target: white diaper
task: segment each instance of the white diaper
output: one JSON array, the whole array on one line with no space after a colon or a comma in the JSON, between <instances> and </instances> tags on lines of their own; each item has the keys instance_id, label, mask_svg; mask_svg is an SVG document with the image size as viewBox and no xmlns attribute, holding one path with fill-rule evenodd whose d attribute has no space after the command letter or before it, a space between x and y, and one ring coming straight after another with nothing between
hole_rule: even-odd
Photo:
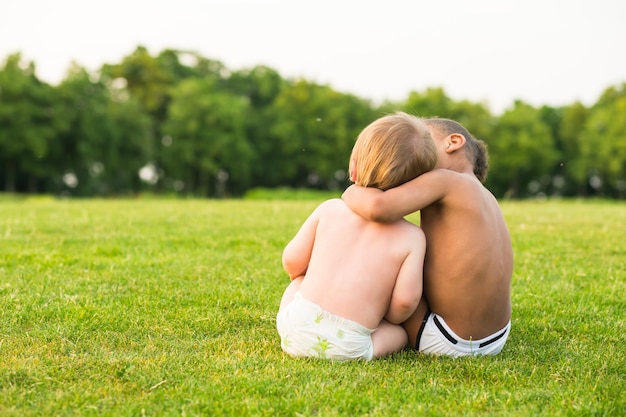
<instances>
[{"instance_id":1,"label":"white diaper","mask_svg":"<svg viewBox=\"0 0 626 417\"><path fill-rule=\"evenodd\" d=\"M285 352L294 357L313 357L340 360L362 359L370 361L373 357L373 347L371 335L375 329L369 329L351 320L333 314L314 303L305 299L298 291L291 302L278 312L276 320L277 329L281 339L281 347Z\"/></svg>"}]
</instances>

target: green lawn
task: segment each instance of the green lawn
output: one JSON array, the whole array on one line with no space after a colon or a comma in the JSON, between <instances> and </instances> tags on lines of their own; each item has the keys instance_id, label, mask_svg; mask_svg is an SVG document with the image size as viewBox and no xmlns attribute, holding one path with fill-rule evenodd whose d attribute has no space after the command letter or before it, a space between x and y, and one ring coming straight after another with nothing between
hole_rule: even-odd
<instances>
[{"instance_id":1,"label":"green lawn","mask_svg":"<svg viewBox=\"0 0 626 417\"><path fill-rule=\"evenodd\" d=\"M455 359L418 356L408 350L374 362L335 363L290 358L281 352L274 324L278 303L288 280L280 265L281 250L319 200L72 200L2 198L0 206L0 416L51 416L55 415L142 416L248 415L285 416L489 416L493 415L626 416L626 204L606 201L503 202L503 208L511 231L516 257L513 290L514 313L511 336L502 353L496 357Z\"/></svg>"}]
</instances>

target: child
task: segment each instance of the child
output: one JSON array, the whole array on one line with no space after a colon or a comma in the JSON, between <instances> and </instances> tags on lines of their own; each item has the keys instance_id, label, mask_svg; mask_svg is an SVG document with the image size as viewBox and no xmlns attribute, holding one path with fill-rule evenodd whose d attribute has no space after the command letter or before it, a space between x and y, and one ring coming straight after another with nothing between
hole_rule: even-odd
<instances>
[{"instance_id":1,"label":"child","mask_svg":"<svg viewBox=\"0 0 626 417\"><path fill-rule=\"evenodd\" d=\"M451 119L424 119L438 148L437 168L397 188L384 191L352 185L344 192L343 199L350 208L366 219L392 223L413 212L420 210L420 225L425 233L428 249L425 260L424 279L424 297L413 315L404 325L408 333L410 345L420 352L438 355L458 356L496 354L503 348L510 330L511 306L510 290L513 265L513 253L510 237L503 215L496 199L482 184L486 177L488 156L484 143L475 139L463 126Z\"/></svg>"},{"instance_id":2,"label":"child","mask_svg":"<svg viewBox=\"0 0 626 417\"><path fill-rule=\"evenodd\" d=\"M315 357L342 360L360 359L369 360L399 351L408 343L407 334L400 324L409 318L416 308L421 297L425 238L421 229L402 218L385 224L368 221L351 211L341 199L331 199L318 206L284 249L282 260L284 268L292 280L283 295L277 317L277 327L283 350L294 357ZM385 190L399 185L434 168L437 159L436 148L427 128L418 118L400 112L377 119L362 131L353 148L350 166L356 172L353 180L362 186Z\"/></svg>"}]
</instances>

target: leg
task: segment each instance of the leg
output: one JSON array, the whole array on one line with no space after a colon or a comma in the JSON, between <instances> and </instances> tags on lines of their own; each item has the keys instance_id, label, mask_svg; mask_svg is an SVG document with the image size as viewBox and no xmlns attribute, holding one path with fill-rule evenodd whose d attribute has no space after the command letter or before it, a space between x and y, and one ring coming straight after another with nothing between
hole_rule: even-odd
<instances>
[{"instance_id":1,"label":"leg","mask_svg":"<svg viewBox=\"0 0 626 417\"><path fill-rule=\"evenodd\" d=\"M288 304L293 300L296 293L299 289L301 284L304 277L300 276L301 277L294 278L289 285L285 290L281 300L279 310Z\"/></svg>"},{"instance_id":2,"label":"leg","mask_svg":"<svg viewBox=\"0 0 626 417\"><path fill-rule=\"evenodd\" d=\"M424 317L429 309L429 307L424 297L422 296L417 308L410 318L405 321L402 325L406 331L408 335L408 340L411 347L415 349L416 347L416 340L418 333L423 321Z\"/></svg>"},{"instance_id":3,"label":"leg","mask_svg":"<svg viewBox=\"0 0 626 417\"><path fill-rule=\"evenodd\" d=\"M383 319L376 330L371 334L375 358L385 356L402 350L406 345L408 340L406 332L401 326L390 323Z\"/></svg>"}]
</instances>

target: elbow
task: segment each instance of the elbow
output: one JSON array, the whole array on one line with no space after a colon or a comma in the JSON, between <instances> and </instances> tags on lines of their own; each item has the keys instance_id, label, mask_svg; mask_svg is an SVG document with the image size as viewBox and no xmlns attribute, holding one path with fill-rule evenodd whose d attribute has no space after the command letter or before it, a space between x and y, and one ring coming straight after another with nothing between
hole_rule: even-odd
<instances>
[{"instance_id":1,"label":"elbow","mask_svg":"<svg viewBox=\"0 0 626 417\"><path fill-rule=\"evenodd\" d=\"M395 314L390 318L394 319L389 321L395 324L399 324L407 320L415 311L418 305L419 301L419 297L402 297L395 300Z\"/></svg>"},{"instance_id":2,"label":"elbow","mask_svg":"<svg viewBox=\"0 0 626 417\"><path fill-rule=\"evenodd\" d=\"M290 257L289 256L287 249L284 250L281 261L283 269L289 274L291 275L290 271L294 270L293 269L293 263Z\"/></svg>"},{"instance_id":3,"label":"elbow","mask_svg":"<svg viewBox=\"0 0 626 417\"><path fill-rule=\"evenodd\" d=\"M302 265L301 263L287 256L282 256L282 266L285 271L289 276L291 280L299 276L303 276L306 272L307 267Z\"/></svg>"},{"instance_id":4,"label":"elbow","mask_svg":"<svg viewBox=\"0 0 626 417\"><path fill-rule=\"evenodd\" d=\"M283 268L290 276L294 275L296 268L294 264L288 257L284 256L283 256L282 260L282 264Z\"/></svg>"},{"instance_id":5,"label":"elbow","mask_svg":"<svg viewBox=\"0 0 626 417\"><path fill-rule=\"evenodd\" d=\"M401 302L400 307L404 317L402 321L404 321L410 317L413 313L417 307L419 300L417 299L412 299L410 300L403 300L403 302Z\"/></svg>"},{"instance_id":6,"label":"elbow","mask_svg":"<svg viewBox=\"0 0 626 417\"><path fill-rule=\"evenodd\" d=\"M381 197L382 195L374 198L371 205L369 209L368 217L372 220L376 222L388 223L392 222L396 219L389 215L389 211L385 206L385 202Z\"/></svg>"}]
</instances>

